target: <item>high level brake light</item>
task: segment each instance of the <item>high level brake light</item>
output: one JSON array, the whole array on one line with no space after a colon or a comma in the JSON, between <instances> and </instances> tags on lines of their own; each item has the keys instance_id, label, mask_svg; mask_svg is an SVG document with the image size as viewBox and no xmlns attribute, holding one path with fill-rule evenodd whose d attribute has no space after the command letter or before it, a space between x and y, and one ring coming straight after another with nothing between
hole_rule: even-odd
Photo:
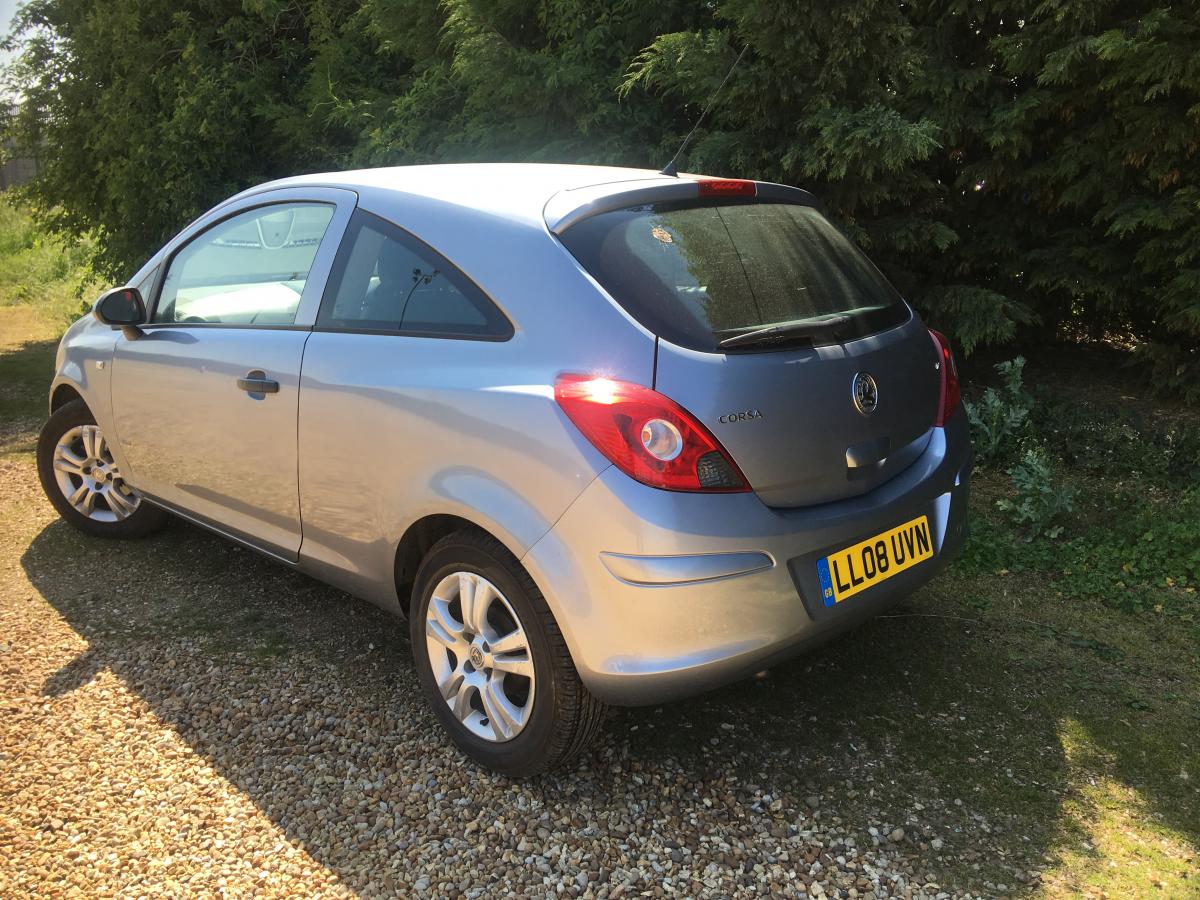
<instances>
[{"instance_id":1,"label":"high level brake light","mask_svg":"<svg viewBox=\"0 0 1200 900\"><path fill-rule=\"evenodd\" d=\"M613 379L566 373L556 380L555 398L565 413L591 443L620 470L641 483L666 490L698 492L746 492L750 489L742 473L717 440L698 420L672 400L647 387Z\"/></svg>"},{"instance_id":2,"label":"high level brake light","mask_svg":"<svg viewBox=\"0 0 1200 900\"><path fill-rule=\"evenodd\" d=\"M941 428L958 408L960 403L960 383L955 361L948 339L938 331L929 328L930 335L939 355L940 364L939 369L941 380L940 398L934 425Z\"/></svg>"},{"instance_id":3,"label":"high level brake light","mask_svg":"<svg viewBox=\"0 0 1200 900\"><path fill-rule=\"evenodd\" d=\"M699 179L698 184L699 197L741 196L752 197L757 196L757 187L755 181L735 179Z\"/></svg>"}]
</instances>

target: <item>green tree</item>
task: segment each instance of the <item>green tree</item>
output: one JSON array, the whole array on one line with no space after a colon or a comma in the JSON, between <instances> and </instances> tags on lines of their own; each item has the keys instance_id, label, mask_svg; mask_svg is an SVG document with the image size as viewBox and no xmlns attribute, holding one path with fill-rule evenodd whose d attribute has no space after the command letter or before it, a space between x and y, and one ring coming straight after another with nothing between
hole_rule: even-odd
<instances>
[{"instance_id":1,"label":"green tree","mask_svg":"<svg viewBox=\"0 0 1200 900\"><path fill-rule=\"evenodd\" d=\"M32 188L50 225L65 235L96 234L97 268L117 279L192 216L238 189L280 175L333 167L469 160L551 160L659 166L669 159L742 48L747 52L681 163L684 169L763 178L809 187L852 238L864 246L931 322L953 335L964 349L1072 334L1132 336L1162 385L1200 396L1200 8L1153 0L917 0L911 3L726 0L717 3L551 0L108 0L34 0L19 16L13 41L24 49L7 78L25 99L13 133L42 148L46 176Z\"/></svg>"},{"instance_id":2,"label":"green tree","mask_svg":"<svg viewBox=\"0 0 1200 900\"><path fill-rule=\"evenodd\" d=\"M179 227L218 200L253 183L303 170L330 158L322 127L302 143L290 138L292 118L303 105L306 83L297 77L312 61L310 19L298 6L271 1L203 0L180 5L172 0L111 0L101 5L82 0L34 0L18 13L17 33L26 37L21 57L7 75L25 97L15 125L25 142L42 147L43 174L32 190L51 229L69 235L96 234L96 269L113 278L123 277Z\"/></svg>"},{"instance_id":3,"label":"green tree","mask_svg":"<svg viewBox=\"0 0 1200 900\"><path fill-rule=\"evenodd\" d=\"M1106 0L1052 0L1038 4L1007 2L919 2L906 6L863 0L833 5L736 0L721 5L716 29L662 35L631 67L622 89L648 88L698 104L742 43L755 53L712 118L692 157L697 168L745 172L811 187L932 320L952 333L969 353L978 344L1008 342L1027 324L1024 340L1071 331L1134 334L1163 385L1200 394L1200 6Z\"/></svg>"}]
</instances>

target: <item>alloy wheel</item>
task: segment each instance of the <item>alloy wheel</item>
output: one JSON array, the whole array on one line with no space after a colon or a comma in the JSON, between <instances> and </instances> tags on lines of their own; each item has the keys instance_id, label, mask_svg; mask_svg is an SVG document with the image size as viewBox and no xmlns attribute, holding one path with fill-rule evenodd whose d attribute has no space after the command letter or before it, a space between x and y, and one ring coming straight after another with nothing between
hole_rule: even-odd
<instances>
[{"instance_id":1,"label":"alloy wheel","mask_svg":"<svg viewBox=\"0 0 1200 900\"><path fill-rule=\"evenodd\" d=\"M127 519L140 505L141 499L138 493L124 482L99 427L95 425L80 425L72 428L62 435L55 448L52 463L56 483L69 504L82 515L92 520L102 522L118 522Z\"/></svg>"},{"instance_id":2,"label":"alloy wheel","mask_svg":"<svg viewBox=\"0 0 1200 900\"><path fill-rule=\"evenodd\" d=\"M475 736L493 742L507 742L518 736L527 724L534 704L536 681L529 640L513 607L495 585L475 572L459 571L446 576L437 584L427 605L425 630L428 656L439 692L456 718Z\"/></svg>"}]
</instances>

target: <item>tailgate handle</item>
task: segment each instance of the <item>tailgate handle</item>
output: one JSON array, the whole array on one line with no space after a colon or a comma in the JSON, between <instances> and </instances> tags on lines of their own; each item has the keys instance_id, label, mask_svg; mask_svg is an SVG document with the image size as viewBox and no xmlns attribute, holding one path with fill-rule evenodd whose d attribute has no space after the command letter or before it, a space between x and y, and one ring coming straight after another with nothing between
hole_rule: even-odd
<instances>
[{"instance_id":1,"label":"tailgate handle","mask_svg":"<svg viewBox=\"0 0 1200 900\"><path fill-rule=\"evenodd\" d=\"M890 438L886 436L880 438L855 444L846 448L845 456L847 468L851 476L880 468L886 462L890 447Z\"/></svg>"}]
</instances>

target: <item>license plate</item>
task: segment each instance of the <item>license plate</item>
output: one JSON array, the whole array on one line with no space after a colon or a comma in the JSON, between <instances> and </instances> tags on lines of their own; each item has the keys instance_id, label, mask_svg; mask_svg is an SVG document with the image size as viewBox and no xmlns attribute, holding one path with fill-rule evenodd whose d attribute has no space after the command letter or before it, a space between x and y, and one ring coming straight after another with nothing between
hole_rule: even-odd
<instances>
[{"instance_id":1,"label":"license plate","mask_svg":"<svg viewBox=\"0 0 1200 900\"><path fill-rule=\"evenodd\" d=\"M923 515L899 526L829 555L816 563L822 589L824 606L831 607L933 556L934 552L927 516Z\"/></svg>"}]
</instances>

